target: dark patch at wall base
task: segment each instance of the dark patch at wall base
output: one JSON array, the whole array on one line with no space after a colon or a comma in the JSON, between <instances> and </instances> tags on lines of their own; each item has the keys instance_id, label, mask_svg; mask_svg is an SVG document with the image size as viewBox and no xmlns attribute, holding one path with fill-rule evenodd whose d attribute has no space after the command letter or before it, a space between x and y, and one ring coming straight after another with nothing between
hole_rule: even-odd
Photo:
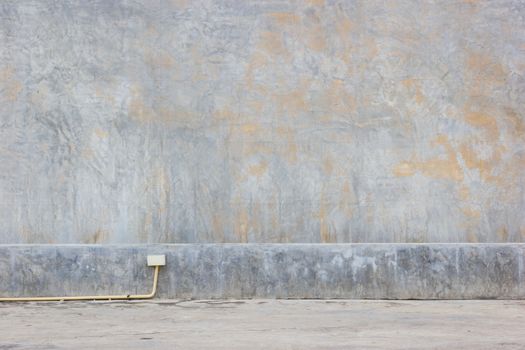
<instances>
[{"instance_id":1,"label":"dark patch at wall base","mask_svg":"<svg viewBox=\"0 0 525 350\"><path fill-rule=\"evenodd\" d=\"M160 272L158 297L203 299L226 298L298 298L401 299L525 299L525 244L170 244L158 245L0 245L0 297L143 293L150 289L153 271L146 266L146 255L151 254L167 254L167 264Z\"/></svg>"}]
</instances>

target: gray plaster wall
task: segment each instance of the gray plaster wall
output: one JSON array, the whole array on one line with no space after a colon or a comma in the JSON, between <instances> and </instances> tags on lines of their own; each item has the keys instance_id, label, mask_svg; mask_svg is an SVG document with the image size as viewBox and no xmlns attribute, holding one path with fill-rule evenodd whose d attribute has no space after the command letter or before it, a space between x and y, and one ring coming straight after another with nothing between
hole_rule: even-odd
<instances>
[{"instance_id":1,"label":"gray plaster wall","mask_svg":"<svg viewBox=\"0 0 525 350\"><path fill-rule=\"evenodd\" d=\"M516 299L525 298L525 244L203 244L162 245L0 245L0 297L110 294L149 293L154 269L146 266L146 254L166 254L166 266L160 270L158 298L322 298L453 299L487 298Z\"/></svg>"},{"instance_id":2,"label":"gray plaster wall","mask_svg":"<svg viewBox=\"0 0 525 350\"><path fill-rule=\"evenodd\" d=\"M2 0L0 4L0 243L30 243L371 242L525 242L525 77L525 2L518 0L279 1L275 0L245 1ZM162 291L166 295L200 295L184 286ZM272 290L236 291L242 294L278 295L279 284ZM253 254L238 259L265 259L265 249L254 248ZM322 279L312 285L310 296L323 294ZM233 297L230 284L212 289ZM400 251L384 246L380 260ZM202 248L203 253L218 254L217 248ZM425 247L433 258L440 259L440 253ZM391 267L377 263L379 271L388 272ZM446 259L440 267L455 269ZM66 287L49 284L47 291Z\"/></svg>"}]
</instances>

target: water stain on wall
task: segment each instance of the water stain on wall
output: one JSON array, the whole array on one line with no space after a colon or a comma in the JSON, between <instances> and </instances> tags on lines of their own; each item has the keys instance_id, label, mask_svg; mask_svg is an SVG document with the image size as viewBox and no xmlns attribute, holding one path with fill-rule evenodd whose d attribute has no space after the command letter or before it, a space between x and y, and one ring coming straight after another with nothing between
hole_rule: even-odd
<instances>
[{"instance_id":1,"label":"water stain on wall","mask_svg":"<svg viewBox=\"0 0 525 350\"><path fill-rule=\"evenodd\" d=\"M524 193L525 156L524 74L525 68L525 8L520 1L395 2L359 1L282 1L230 2L177 0L166 2L139 2L117 1L96 4L65 1L57 8L42 2L9 2L0 8L0 205L0 243L287 242L525 242Z\"/></svg>"}]
</instances>

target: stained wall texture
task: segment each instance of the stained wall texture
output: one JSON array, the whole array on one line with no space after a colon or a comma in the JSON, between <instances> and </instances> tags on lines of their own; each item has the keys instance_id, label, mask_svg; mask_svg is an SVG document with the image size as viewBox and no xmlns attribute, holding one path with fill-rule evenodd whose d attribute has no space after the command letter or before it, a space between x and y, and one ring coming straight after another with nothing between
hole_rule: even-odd
<instances>
[{"instance_id":1,"label":"stained wall texture","mask_svg":"<svg viewBox=\"0 0 525 350\"><path fill-rule=\"evenodd\" d=\"M148 293L151 289L154 269L146 266L146 254L165 254L167 263L160 271L157 297L177 299L266 298L423 299L525 299L525 244L387 244L221 244L59 245L0 245L0 300L4 297L73 295L120 295Z\"/></svg>"},{"instance_id":2,"label":"stained wall texture","mask_svg":"<svg viewBox=\"0 0 525 350\"><path fill-rule=\"evenodd\" d=\"M275 1L116 1L47 1L7 0L0 2L0 243L333 242L525 242L525 2L517 0Z\"/></svg>"}]
</instances>

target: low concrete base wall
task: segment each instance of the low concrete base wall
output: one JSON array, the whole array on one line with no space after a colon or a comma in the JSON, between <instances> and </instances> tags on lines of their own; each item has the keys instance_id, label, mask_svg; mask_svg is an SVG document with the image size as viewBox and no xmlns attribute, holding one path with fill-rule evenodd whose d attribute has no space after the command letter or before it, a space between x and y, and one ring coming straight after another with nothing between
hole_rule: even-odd
<instances>
[{"instance_id":1,"label":"low concrete base wall","mask_svg":"<svg viewBox=\"0 0 525 350\"><path fill-rule=\"evenodd\" d=\"M158 298L315 298L458 299L485 298L512 299L525 298L525 244L203 244L171 244L167 245L0 245L0 293L1 297L143 293L150 292L153 269L146 266L146 254L167 254L167 264L160 272Z\"/></svg>"}]
</instances>

